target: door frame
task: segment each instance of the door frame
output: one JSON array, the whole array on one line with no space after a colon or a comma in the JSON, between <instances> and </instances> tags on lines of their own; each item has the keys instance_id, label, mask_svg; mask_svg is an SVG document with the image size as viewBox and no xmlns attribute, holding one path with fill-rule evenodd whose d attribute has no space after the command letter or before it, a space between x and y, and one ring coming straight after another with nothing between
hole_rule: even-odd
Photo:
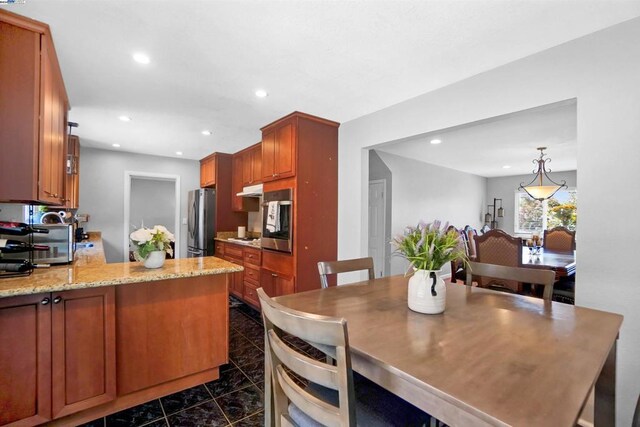
<instances>
[{"instance_id":1,"label":"door frame","mask_svg":"<svg viewBox=\"0 0 640 427\"><path fill-rule=\"evenodd\" d=\"M124 262L129 262L129 258L130 212L131 184L132 180L137 178L164 181L174 181L175 195L174 229L173 233L175 238L174 253L174 257L177 258L180 251L180 175L130 171L124 171L124 208L123 253Z\"/></svg>"},{"instance_id":2,"label":"door frame","mask_svg":"<svg viewBox=\"0 0 640 427\"><path fill-rule=\"evenodd\" d=\"M383 222L383 256L382 273L382 277L384 277L388 274L386 262L387 260L388 243L386 238L387 236L387 226L386 222L387 218L387 214L388 194L388 184L387 179L376 179L368 181L367 194L368 196L371 184L377 184L382 183L384 190ZM371 236L369 234L369 230L367 230L367 253L369 256L369 247L368 247ZM371 220L367 213L368 220L368 227ZM369 211L369 206L367 206L367 212ZM370 201L368 199L368 204Z\"/></svg>"}]
</instances>

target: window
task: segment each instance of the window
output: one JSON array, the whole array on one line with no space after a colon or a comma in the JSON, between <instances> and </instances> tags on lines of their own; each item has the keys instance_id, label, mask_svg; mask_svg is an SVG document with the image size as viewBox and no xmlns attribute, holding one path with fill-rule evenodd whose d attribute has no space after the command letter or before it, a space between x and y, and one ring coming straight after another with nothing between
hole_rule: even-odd
<instances>
[{"instance_id":1,"label":"window","mask_svg":"<svg viewBox=\"0 0 640 427\"><path fill-rule=\"evenodd\" d=\"M525 192L516 192L515 203L516 212L514 229L515 233L530 234L536 232L541 234L543 230L559 226L563 226L571 230L575 230L577 218L577 189L560 190L551 198L542 202L531 199Z\"/></svg>"}]
</instances>

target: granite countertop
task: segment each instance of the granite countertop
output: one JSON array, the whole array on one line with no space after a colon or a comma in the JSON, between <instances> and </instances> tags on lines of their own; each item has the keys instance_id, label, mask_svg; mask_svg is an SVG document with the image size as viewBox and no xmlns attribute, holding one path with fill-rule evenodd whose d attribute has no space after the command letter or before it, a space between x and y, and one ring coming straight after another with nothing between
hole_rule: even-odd
<instances>
[{"instance_id":1,"label":"granite countertop","mask_svg":"<svg viewBox=\"0 0 640 427\"><path fill-rule=\"evenodd\" d=\"M116 285L209 275L222 274L243 271L242 267L215 257L190 258L166 260L163 267L156 269L147 269L139 262L117 263L106 264L100 233L91 233L89 240L84 242L93 243L93 247L81 248L76 251L76 259L72 265L54 267L43 269L35 269L30 276L0 279L0 298L23 295Z\"/></svg>"},{"instance_id":2,"label":"granite countertop","mask_svg":"<svg viewBox=\"0 0 640 427\"><path fill-rule=\"evenodd\" d=\"M235 240L228 240L232 238L237 238L237 232L218 232L213 240L220 241L226 243L233 244L250 247L252 248L261 249L260 234L252 231L247 232L247 236L254 238L259 240L255 243L234 241Z\"/></svg>"}]
</instances>

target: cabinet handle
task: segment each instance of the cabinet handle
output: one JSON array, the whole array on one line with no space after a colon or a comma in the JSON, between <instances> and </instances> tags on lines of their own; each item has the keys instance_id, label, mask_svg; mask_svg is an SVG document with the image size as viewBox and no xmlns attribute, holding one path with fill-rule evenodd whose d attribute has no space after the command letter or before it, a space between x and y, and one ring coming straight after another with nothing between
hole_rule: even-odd
<instances>
[{"instance_id":1,"label":"cabinet handle","mask_svg":"<svg viewBox=\"0 0 640 427\"><path fill-rule=\"evenodd\" d=\"M273 276L271 277L278 277L278 275L274 273L270 274Z\"/></svg>"},{"instance_id":2,"label":"cabinet handle","mask_svg":"<svg viewBox=\"0 0 640 427\"><path fill-rule=\"evenodd\" d=\"M249 254L248 257L249 258L253 258L253 255Z\"/></svg>"},{"instance_id":3,"label":"cabinet handle","mask_svg":"<svg viewBox=\"0 0 640 427\"><path fill-rule=\"evenodd\" d=\"M56 304L60 303L62 301L62 297L58 296L54 298L53 303Z\"/></svg>"},{"instance_id":4,"label":"cabinet handle","mask_svg":"<svg viewBox=\"0 0 640 427\"><path fill-rule=\"evenodd\" d=\"M49 298L45 298L41 301L41 305L48 305L50 303L50 299Z\"/></svg>"}]
</instances>

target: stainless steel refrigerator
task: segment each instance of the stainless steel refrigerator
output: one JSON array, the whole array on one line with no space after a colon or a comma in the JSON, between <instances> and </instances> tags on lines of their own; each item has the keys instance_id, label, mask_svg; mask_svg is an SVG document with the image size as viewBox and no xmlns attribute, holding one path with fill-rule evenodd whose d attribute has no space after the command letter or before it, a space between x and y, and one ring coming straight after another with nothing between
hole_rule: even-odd
<instances>
[{"instance_id":1,"label":"stainless steel refrigerator","mask_svg":"<svg viewBox=\"0 0 640 427\"><path fill-rule=\"evenodd\" d=\"M199 189L188 192L188 238L187 242L188 248L188 257L195 257L210 256L214 254L215 220L215 196L216 194L214 189Z\"/></svg>"}]
</instances>

